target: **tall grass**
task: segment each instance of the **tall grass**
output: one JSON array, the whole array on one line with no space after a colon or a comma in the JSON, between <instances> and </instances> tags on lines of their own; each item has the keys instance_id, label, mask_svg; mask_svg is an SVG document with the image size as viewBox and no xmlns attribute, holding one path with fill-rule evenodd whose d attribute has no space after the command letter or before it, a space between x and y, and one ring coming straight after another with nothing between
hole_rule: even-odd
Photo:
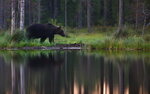
<instances>
[{"instance_id":1,"label":"tall grass","mask_svg":"<svg viewBox=\"0 0 150 94\"><path fill-rule=\"evenodd\" d=\"M53 43L50 44L47 39L44 43L40 43L40 40L38 39L33 40L29 40L26 38L25 33L18 30L19 31L16 31L13 35L9 35L11 34L7 31L1 33L0 36L0 48L11 48L18 47L16 48L22 47L29 46L27 47L42 46L51 46L55 44Z\"/></svg>"}]
</instances>

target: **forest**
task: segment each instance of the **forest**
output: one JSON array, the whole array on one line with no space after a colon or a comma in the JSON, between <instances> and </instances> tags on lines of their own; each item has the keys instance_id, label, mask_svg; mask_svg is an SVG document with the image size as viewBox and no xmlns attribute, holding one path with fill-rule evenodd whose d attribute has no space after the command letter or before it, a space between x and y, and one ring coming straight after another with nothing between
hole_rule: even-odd
<instances>
[{"instance_id":1,"label":"forest","mask_svg":"<svg viewBox=\"0 0 150 94\"><path fill-rule=\"evenodd\" d=\"M17 46L15 47L30 46L49 46L59 44L85 44L86 47L99 49L103 48L110 49L127 49L125 48L134 49L143 49L145 50L150 49L150 1L148 0L90 0L35 0L0 0L0 40L1 38L0 44L1 48L6 47L12 47ZM24 35L22 31L26 32L26 28L31 25L38 23L50 23L55 25L62 26L63 30L71 37L69 38L65 38L58 36L55 37L55 43L51 43L51 44L46 41L45 43L41 44L37 42L39 40L35 40L28 43L25 38L24 40Z\"/></svg>"},{"instance_id":2,"label":"forest","mask_svg":"<svg viewBox=\"0 0 150 94\"><path fill-rule=\"evenodd\" d=\"M0 0L0 84L0 94L150 94L150 0Z\"/></svg>"}]
</instances>

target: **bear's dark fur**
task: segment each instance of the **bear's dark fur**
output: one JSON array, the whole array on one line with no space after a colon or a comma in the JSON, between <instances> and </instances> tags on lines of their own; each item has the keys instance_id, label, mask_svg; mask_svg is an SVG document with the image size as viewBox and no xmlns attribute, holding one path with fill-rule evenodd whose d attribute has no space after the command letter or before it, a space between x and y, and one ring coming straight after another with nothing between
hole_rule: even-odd
<instances>
[{"instance_id":1,"label":"bear's dark fur","mask_svg":"<svg viewBox=\"0 0 150 94\"><path fill-rule=\"evenodd\" d=\"M40 38L40 41L41 43L45 41L47 37L48 39L49 37L49 42L54 42L54 35L57 34L65 37L64 31L60 28L62 27L58 27L48 23L49 24L34 24L28 27L27 30L27 38L29 39L33 39Z\"/></svg>"}]
</instances>

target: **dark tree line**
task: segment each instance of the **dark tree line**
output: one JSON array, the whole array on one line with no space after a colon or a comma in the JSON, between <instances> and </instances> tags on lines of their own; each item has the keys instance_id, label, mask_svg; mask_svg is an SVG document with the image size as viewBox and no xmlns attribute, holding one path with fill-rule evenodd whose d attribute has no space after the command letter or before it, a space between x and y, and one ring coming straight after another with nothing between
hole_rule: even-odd
<instances>
[{"instance_id":1,"label":"dark tree line","mask_svg":"<svg viewBox=\"0 0 150 94\"><path fill-rule=\"evenodd\" d=\"M46 23L52 21L51 19L56 19L57 23L61 23L62 25L66 25L70 27L78 27L76 28L88 27L90 33L92 25L93 26L116 26L119 22L119 28L122 22L133 26L136 28L140 27L138 26L143 26L143 24L146 26L150 24L150 1L148 0L124 0L123 1L123 3L118 3L123 0L120 0L70 0L25 0L24 3L24 9L25 13L22 16L24 15L24 22L25 26L27 26L34 23ZM11 25L12 15L12 3L15 2L14 6L16 19L15 20L15 27L18 28L20 27L20 22L21 18L23 20L20 15L21 9L21 3L19 3L23 0L0 0L0 29L10 29ZM120 13L121 11L120 9L123 9L122 10L122 14L123 19L119 18L121 15ZM122 4L122 7L123 8L119 8L121 7L119 4ZM121 21L118 20L120 19Z\"/></svg>"}]
</instances>

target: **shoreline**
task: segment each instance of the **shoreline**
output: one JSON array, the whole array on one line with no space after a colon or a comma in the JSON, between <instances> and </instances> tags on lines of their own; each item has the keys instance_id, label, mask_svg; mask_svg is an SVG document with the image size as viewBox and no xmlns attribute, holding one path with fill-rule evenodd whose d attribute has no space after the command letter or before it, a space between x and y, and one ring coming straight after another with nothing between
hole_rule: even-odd
<instances>
[{"instance_id":1,"label":"shoreline","mask_svg":"<svg viewBox=\"0 0 150 94\"><path fill-rule=\"evenodd\" d=\"M86 48L82 47L85 45L82 44L58 44L54 46L37 46L29 47L31 46L19 47L5 47L1 48L0 46L0 50L81 50Z\"/></svg>"},{"instance_id":2,"label":"shoreline","mask_svg":"<svg viewBox=\"0 0 150 94\"><path fill-rule=\"evenodd\" d=\"M63 46L61 43L61 46L55 45L57 46L37 46L29 47L31 46L19 47L5 47L1 48L0 46L0 50L15 50L13 51L18 50L92 50L90 51L94 50L92 51L96 50L94 51L99 50L116 51L148 51L149 53L150 49L144 49L140 48L142 49L132 48L102 48L96 49L98 48L90 47L86 46L86 47L82 45L83 46ZM66 43L65 45L67 45Z\"/></svg>"}]
</instances>

